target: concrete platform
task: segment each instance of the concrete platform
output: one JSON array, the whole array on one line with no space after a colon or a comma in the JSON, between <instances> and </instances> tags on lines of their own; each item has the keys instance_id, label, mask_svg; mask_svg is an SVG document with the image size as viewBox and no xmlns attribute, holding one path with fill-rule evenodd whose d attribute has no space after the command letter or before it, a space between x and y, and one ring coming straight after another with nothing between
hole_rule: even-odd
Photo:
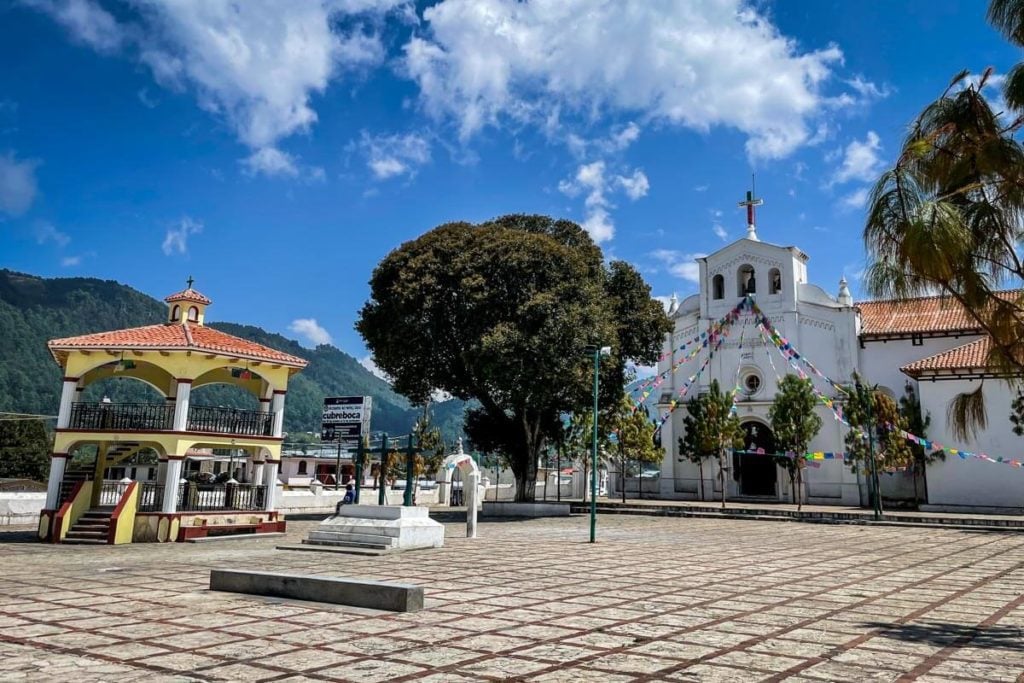
<instances>
[{"instance_id":1,"label":"concrete platform","mask_svg":"<svg viewBox=\"0 0 1024 683\"><path fill-rule=\"evenodd\" d=\"M481 516L486 517L527 518L558 517L566 517L571 514L570 503L552 502L539 502L527 503L496 501L484 501Z\"/></svg>"},{"instance_id":2,"label":"concrete platform","mask_svg":"<svg viewBox=\"0 0 1024 683\"><path fill-rule=\"evenodd\" d=\"M414 507L351 505L339 507L337 513L325 520L314 530L310 532L303 544L333 547L343 547L382 551L444 547L444 526L429 517L429 508L418 506Z\"/></svg>"},{"instance_id":3,"label":"concrete platform","mask_svg":"<svg viewBox=\"0 0 1024 683\"><path fill-rule=\"evenodd\" d=\"M215 569L210 572L210 590L250 594L321 602L397 612L413 612L421 610L424 604L424 592L422 587L410 584L404 584L338 577L292 574L242 570Z\"/></svg>"}]
</instances>

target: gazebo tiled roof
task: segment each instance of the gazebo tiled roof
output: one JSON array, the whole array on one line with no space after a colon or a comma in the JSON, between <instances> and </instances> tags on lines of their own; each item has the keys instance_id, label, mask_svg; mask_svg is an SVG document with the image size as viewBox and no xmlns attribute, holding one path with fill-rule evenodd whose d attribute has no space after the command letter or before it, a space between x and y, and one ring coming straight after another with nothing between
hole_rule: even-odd
<instances>
[{"instance_id":1,"label":"gazebo tiled roof","mask_svg":"<svg viewBox=\"0 0 1024 683\"><path fill-rule=\"evenodd\" d=\"M210 299L190 286L188 288L179 292L172 294L163 300L168 303L183 302L195 303L204 305L208 305L212 303Z\"/></svg>"},{"instance_id":2,"label":"gazebo tiled roof","mask_svg":"<svg viewBox=\"0 0 1024 683\"><path fill-rule=\"evenodd\" d=\"M52 340L47 345L56 359L61 352L85 349L136 350L166 350L171 351L194 350L253 360L266 361L303 369L307 364L306 360L206 326L187 322L179 323L166 323Z\"/></svg>"}]
</instances>

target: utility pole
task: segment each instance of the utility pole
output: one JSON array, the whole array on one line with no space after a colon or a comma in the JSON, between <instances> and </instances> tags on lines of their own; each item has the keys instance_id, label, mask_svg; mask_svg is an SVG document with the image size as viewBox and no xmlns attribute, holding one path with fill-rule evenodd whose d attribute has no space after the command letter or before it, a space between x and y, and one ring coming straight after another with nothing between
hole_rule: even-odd
<instances>
[{"instance_id":1,"label":"utility pole","mask_svg":"<svg viewBox=\"0 0 1024 683\"><path fill-rule=\"evenodd\" d=\"M403 499L403 505L407 507L413 506L413 496L414 460L415 456L414 441L414 434L410 433L408 437L408 442L406 458L406 484Z\"/></svg>"},{"instance_id":2,"label":"utility pole","mask_svg":"<svg viewBox=\"0 0 1024 683\"><path fill-rule=\"evenodd\" d=\"M387 504L386 496L387 474L386 468L388 457L388 435L382 432L380 469L379 480L380 484L378 492L378 505L383 506Z\"/></svg>"},{"instance_id":3,"label":"utility pole","mask_svg":"<svg viewBox=\"0 0 1024 683\"><path fill-rule=\"evenodd\" d=\"M598 451L599 376L600 357L610 355L611 347L592 346L594 366L593 399L593 420L591 468L590 543L596 543L596 501L598 489L597 477Z\"/></svg>"}]
</instances>

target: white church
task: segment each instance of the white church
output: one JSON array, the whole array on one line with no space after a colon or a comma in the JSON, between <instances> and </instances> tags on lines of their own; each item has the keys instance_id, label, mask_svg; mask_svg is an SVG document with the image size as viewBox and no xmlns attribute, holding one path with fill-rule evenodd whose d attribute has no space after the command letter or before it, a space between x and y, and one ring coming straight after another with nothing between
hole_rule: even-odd
<instances>
[{"instance_id":1,"label":"white church","mask_svg":"<svg viewBox=\"0 0 1024 683\"><path fill-rule=\"evenodd\" d=\"M660 433L665 455L657 482L643 482L644 495L683 500L721 499L717 457L703 461L703 486L697 465L678 455L678 439L683 433L685 402L671 410L671 402L709 357L708 347L672 371L691 351L679 347L711 327L749 294L782 336L825 375L839 382L849 382L854 371L892 397L902 397L906 381L912 383L931 422L926 438L954 448L1024 461L1024 439L1014 435L1008 418L1013 391L986 367L987 339L975 321L953 302L936 296L896 301L854 301L843 278L833 294L808 280L808 255L796 247L771 244L758 240L751 206L747 236L699 260L700 292L677 302L674 296L668 312L675 329L667 337L658 373L671 373L648 400L661 419L668 415ZM746 449L775 452L768 415L780 376L794 371L774 346L763 342L751 315L737 319L725 340L681 401L690 400L717 379L723 391L739 386L736 406L747 435ZM947 455L944 461L933 462L917 483L922 510L1024 513L1024 468ZM785 470L763 455L732 454L726 467L726 496L733 500L792 502L790 483ZM803 473L802 502L812 504L867 505L868 483L842 459L813 462ZM947 424L947 407L958 394L974 391L981 383L988 412L988 427L969 443L955 439ZM817 406L824 425L809 450L843 453L846 428L826 405ZM883 501L910 501L914 498L914 481L911 472L881 473ZM814 376L816 389L837 400L843 397L827 383Z\"/></svg>"}]
</instances>

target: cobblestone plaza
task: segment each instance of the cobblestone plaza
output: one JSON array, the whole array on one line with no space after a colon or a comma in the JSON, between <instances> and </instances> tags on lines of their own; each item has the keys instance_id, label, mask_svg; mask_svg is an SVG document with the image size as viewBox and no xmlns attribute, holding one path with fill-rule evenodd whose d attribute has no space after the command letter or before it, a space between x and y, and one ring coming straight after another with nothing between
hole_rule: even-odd
<instances>
[{"instance_id":1,"label":"cobblestone plaza","mask_svg":"<svg viewBox=\"0 0 1024 683\"><path fill-rule=\"evenodd\" d=\"M29 542L30 534L0 533L0 680L65 681L498 681L1024 681L1024 534L796 523L608 516L600 520L597 545L587 544L587 518L483 523L477 540L463 539L464 526L448 524L446 547L373 558L334 553L276 550L276 544L299 542L316 522L289 522L288 538L163 545L57 546ZM428 607L420 613L397 614L207 591L210 568L234 568L337 575L416 583L426 589Z\"/></svg>"}]
</instances>

